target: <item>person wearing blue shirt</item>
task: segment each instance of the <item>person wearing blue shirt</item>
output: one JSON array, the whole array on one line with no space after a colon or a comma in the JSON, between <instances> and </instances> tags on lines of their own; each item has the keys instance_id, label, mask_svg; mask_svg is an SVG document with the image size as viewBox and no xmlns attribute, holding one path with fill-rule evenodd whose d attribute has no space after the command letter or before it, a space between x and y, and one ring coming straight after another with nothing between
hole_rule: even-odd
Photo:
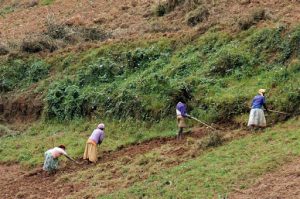
<instances>
[{"instance_id":1,"label":"person wearing blue shirt","mask_svg":"<svg viewBox=\"0 0 300 199\"><path fill-rule=\"evenodd\" d=\"M185 118L189 117L187 113L187 107L183 100L180 100L176 106L176 110L177 122L179 130L178 133L177 138L178 140L182 138L183 130L183 129L187 127L186 123L185 122Z\"/></svg>"},{"instance_id":2,"label":"person wearing blue shirt","mask_svg":"<svg viewBox=\"0 0 300 199\"><path fill-rule=\"evenodd\" d=\"M250 114L248 123L248 127L253 128L262 128L266 127L266 121L263 109L262 109L263 107L268 111L266 104L265 95L264 97L266 90L264 89L259 89L258 93L259 94L255 96L252 101Z\"/></svg>"}]
</instances>

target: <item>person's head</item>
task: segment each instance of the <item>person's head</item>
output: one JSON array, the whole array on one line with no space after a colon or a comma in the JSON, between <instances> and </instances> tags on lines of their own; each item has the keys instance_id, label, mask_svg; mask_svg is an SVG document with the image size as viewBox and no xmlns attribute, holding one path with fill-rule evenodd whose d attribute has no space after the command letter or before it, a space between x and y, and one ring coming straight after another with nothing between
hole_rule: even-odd
<instances>
[{"instance_id":1,"label":"person's head","mask_svg":"<svg viewBox=\"0 0 300 199\"><path fill-rule=\"evenodd\" d=\"M258 92L259 94L264 96L266 91L266 89L259 89Z\"/></svg>"},{"instance_id":2,"label":"person's head","mask_svg":"<svg viewBox=\"0 0 300 199\"><path fill-rule=\"evenodd\" d=\"M63 145L59 145L58 147L64 150L67 148Z\"/></svg>"},{"instance_id":3,"label":"person's head","mask_svg":"<svg viewBox=\"0 0 300 199\"><path fill-rule=\"evenodd\" d=\"M100 123L97 128L103 130L105 129L105 125L102 123Z\"/></svg>"}]
</instances>

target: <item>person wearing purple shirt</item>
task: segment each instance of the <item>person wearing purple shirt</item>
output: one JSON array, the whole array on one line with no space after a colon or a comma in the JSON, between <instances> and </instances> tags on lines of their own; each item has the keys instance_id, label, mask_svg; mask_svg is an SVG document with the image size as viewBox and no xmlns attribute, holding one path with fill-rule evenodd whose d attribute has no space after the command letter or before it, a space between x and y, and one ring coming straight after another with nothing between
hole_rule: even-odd
<instances>
[{"instance_id":1,"label":"person wearing purple shirt","mask_svg":"<svg viewBox=\"0 0 300 199\"><path fill-rule=\"evenodd\" d=\"M248 127L252 128L253 129L266 127L266 121L265 117L264 112L262 109L263 107L268 111L265 100L265 95L264 97L266 90L264 89L259 89L258 93L259 94L255 96L252 101L250 114L248 123Z\"/></svg>"},{"instance_id":2,"label":"person wearing purple shirt","mask_svg":"<svg viewBox=\"0 0 300 199\"><path fill-rule=\"evenodd\" d=\"M187 113L187 107L183 100L181 100L181 102L180 100L176 106L176 109L177 123L179 130L177 136L177 138L178 140L182 138L183 130L183 129L187 127L186 122L185 124L185 120L188 116L189 117Z\"/></svg>"},{"instance_id":3,"label":"person wearing purple shirt","mask_svg":"<svg viewBox=\"0 0 300 199\"><path fill-rule=\"evenodd\" d=\"M100 145L104 139L105 135L104 131L105 127L106 126L102 123L100 124L99 124L97 128L94 130L86 143L85 149L83 157L83 159L89 160L87 161L91 162L96 163L98 159L97 150L97 145Z\"/></svg>"}]
</instances>

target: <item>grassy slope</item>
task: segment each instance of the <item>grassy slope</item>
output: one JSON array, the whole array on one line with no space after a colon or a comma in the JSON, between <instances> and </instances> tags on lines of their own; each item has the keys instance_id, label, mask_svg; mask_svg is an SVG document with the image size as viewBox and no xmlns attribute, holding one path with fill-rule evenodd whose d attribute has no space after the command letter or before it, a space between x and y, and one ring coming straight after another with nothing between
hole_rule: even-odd
<instances>
[{"instance_id":1,"label":"grassy slope","mask_svg":"<svg viewBox=\"0 0 300 199\"><path fill-rule=\"evenodd\" d=\"M37 123L32 125L25 133L15 136L8 136L0 139L0 154L1 152L0 161L2 163L15 161L28 166L34 166L43 162L43 153L47 150L62 143L66 145L69 154L74 157L81 157L83 154L85 143L92 131L97 125L98 120L75 120L71 122L60 123L54 122ZM176 129L173 123L167 120L156 124L150 125L146 123L133 121L129 122L115 121L104 121L107 127L106 130L106 138L101 147L102 150L115 150L117 147L139 142L150 139L154 137L162 137L176 135Z\"/></svg>"},{"instance_id":2,"label":"grassy slope","mask_svg":"<svg viewBox=\"0 0 300 199\"><path fill-rule=\"evenodd\" d=\"M300 40L300 29L286 30L281 27L273 29L252 29L233 35L216 31L211 31L192 41L184 38L176 39L163 39L152 41L140 41L129 43L108 44L101 47L80 53L71 53L53 56L40 61L40 57L1 63L0 71L5 75L1 76L1 89L11 90L11 93L3 93L11 98L13 93L20 95L24 92L42 93L45 103L43 119L38 123L29 128L22 136L14 137L7 136L0 139L0 162L14 161L35 165L41 162L43 152L54 144L65 143L69 149L70 155L81 156L85 140L99 121L104 120L107 124L108 138L104 144L104 149L114 149L118 146L158 136L168 136L175 133L175 126L170 120L174 112L174 107L183 89L193 96L188 105L192 114L208 122L229 122L233 121L245 123L248 112L248 104L258 88L263 87L268 89L267 99L270 106L285 111L299 113L300 103L300 77L299 47L297 44ZM279 120L276 114L270 114L268 122ZM77 119L89 115L95 119ZM36 87L29 88L34 83ZM64 122L55 122L57 119ZM96 110L92 111L95 106Z\"/></svg>"},{"instance_id":3,"label":"grassy slope","mask_svg":"<svg viewBox=\"0 0 300 199\"><path fill-rule=\"evenodd\" d=\"M220 196L225 196L234 189L243 189L254 183L257 177L267 172L272 171L281 165L300 155L299 143L300 137L300 123L298 118L272 128L261 134L253 134L241 139L233 141L223 146L208 151L199 156L195 159L186 162L170 169L162 170L158 174L150 176L146 181L139 182L128 188L116 192L108 196L102 196L98 198L139 198L143 197L150 198L214 198Z\"/></svg>"}]
</instances>

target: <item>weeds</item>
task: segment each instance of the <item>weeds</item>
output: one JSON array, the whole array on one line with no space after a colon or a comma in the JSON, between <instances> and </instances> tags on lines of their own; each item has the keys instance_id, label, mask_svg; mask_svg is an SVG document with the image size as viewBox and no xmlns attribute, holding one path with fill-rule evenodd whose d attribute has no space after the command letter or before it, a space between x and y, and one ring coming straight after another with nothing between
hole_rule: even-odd
<instances>
[{"instance_id":1,"label":"weeds","mask_svg":"<svg viewBox=\"0 0 300 199\"><path fill-rule=\"evenodd\" d=\"M18 60L9 61L6 65L0 67L1 74L0 79L0 92L5 92L13 90L22 86L24 86L23 87L36 82L44 78L48 75L50 66L46 63L44 61L38 60L32 60L28 62L21 60L16 59Z\"/></svg>"},{"instance_id":2,"label":"weeds","mask_svg":"<svg viewBox=\"0 0 300 199\"><path fill-rule=\"evenodd\" d=\"M256 10L255 10L248 16L241 18L238 22L238 26L240 30L246 30L250 28L252 26L256 24L260 21L265 20L268 18L264 9L258 9Z\"/></svg>"},{"instance_id":3,"label":"weeds","mask_svg":"<svg viewBox=\"0 0 300 199\"><path fill-rule=\"evenodd\" d=\"M201 6L197 8L189 13L188 14L186 18L186 21L187 25L192 26L194 26L201 22L202 22L208 18L209 14L209 12L207 8Z\"/></svg>"},{"instance_id":4,"label":"weeds","mask_svg":"<svg viewBox=\"0 0 300 199\"><path fill-rule=\"evenodd\" d=\"M9 50L7 46L3 44L0 43L0 56L3 55L7 55L9 52Z\"/></svg>"},{"instance_id":5,"label":"weeds","mask_svg":"<svg viewBox=\"0 0 300 199\"><path fill-rule=\"evenodd\" d=\"M209 136L200 140L198 144L198 149L206 149L210 147L216 147L222 145L223 141L223 138L220 133L214 132L212 132Z\"/></svg>"},{"instance_id":6,"label":"weeds","mask_svg":"<svg viewBox=\"0 0 300 199\"><path fill-rule=\"evenodd\" d=\"M52 52L58 49L58 46L56 42L50 38L49 37L39 36L30 36L26 38L25 38L21 44L21 50L24 52L31 53L35 53L48 50L50 52Z\"/></svg>"}]
</instances>

